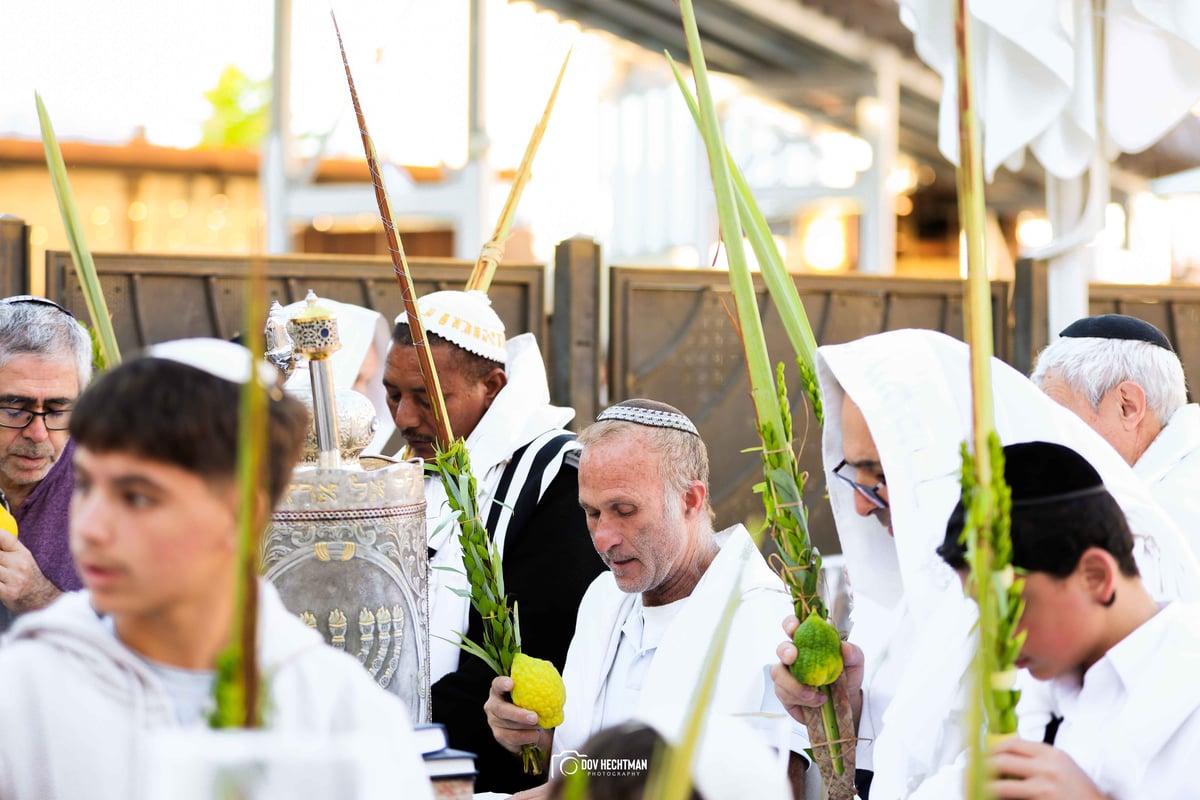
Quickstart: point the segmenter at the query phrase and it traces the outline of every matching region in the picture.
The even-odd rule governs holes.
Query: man
[[[1078,453],[1058,445],[1036,442],[1005,447],[1005,479],[1012,489],[1012,565],[1022,574],[1024,608],[1017,631],[1025,636],[1016,664],[1050,685],[1055,717],[1051,726],[1032,742],[1014,738],[995,746],[990,753],[993,797],[1002,798],[1040,797],[1046,800],[1078,800],[1082,798],[1181,800],[1195,797],[1194,761],[1200,746],[1200,691],[1195,676],[1200,663],[1200,606],[1176,602],[1160,608],[1142,583],[1133,554],[1133,539],[1120,508],[1093,468]],[[960,573],[967,569],[965,545],[960,542],[964,515],[961,501],[951,519],[939,554]]]
[[[577,469],[564,458],[577,447],[573,435],[562,428],[574,415],[573,410],[551,406],[543,361],[532,333],[505,340],[504,326],[483,292],[441,291],[418,300],[448,410],[453,435],[465,439],[486,525],[502,555],[506,591],[519,608],[523,650],[562,669],[575,625],[576,611],[587,586],[604,568],[591,545],[578,500]],[[482,641],[482,620],[460,593],[468,590],[456,522],[439,478],[426,479],[427,525],[431,555],[430,587],[433,720],[446,726],[450,746],[477,754],[477,790],[512,792],[541,780],[524,774],[520,763],[495,743],[482,710],[494,673],[481,659],[460,652],[455,644],[461,632],[476,643]],[[433,461],[435,428],[406,314],[399,316],[384,371],[384,386],[396,426],[408,443],[407,454]]]
[[[61,593],[80,589],[82,585],[71,560],[68,542],[68,504],[74,484],[70,465],[73,449],[67,430],[73,404],[91,377],[92,344],[86,331],[65,308],[41,297],[18,296],[0,300],[0,500],[18,522],[19,537],[0,537],[0,632],[8,627],[14,615],[45,607]]]
[[[971,406],[968,352],[965,344],[935,331],[899,330],[817,350],[817,372],[828,414],[823,432],[823,453],[828,491],[854,597],[849,641],[862,652],[850,651],[852,666],[863,671],[857,759],[861,796],[881,800],[909,797],[926,782],[935,787],[944,767],[953,763],[962,750],[962,733],[955,722],[961,709],[976,609],[963,598],[956,576],[936,555],[942,532],[960,493],[961,443],[971,438]],[[1200,570],[1181,536],[1130,469],[1094,431],[1046,397],[1024,376],[993,358],[992,375],[996,430],[1002,443],[1055,440],[1087,456],[1127,513],[1135,536],[1135,552],[1155,596],[1195,598],[1200,592]],[[776,690],[786,707],[819,705],[819,695],[799,685],[785,668],[796,656],[790,641],[779,648],[780,662],[772,670]],[[789,636],[796,623],[793,617],[784,627]]]
[[[568,690],[563,723],[552,731],[538,727],[536,715],[510,703],[511,678],[495,678],[485,709],[496,740],[515,754],[526,744],[537,744],[546,754],[580,751],[591,734],[633,718],[656,720],[663,731],[680,730],[705,668],[711,642],[732,593],[739,598],[708,711],[713,726],[720,726],[723,715],[780,711],[764,674],[775,644],[774,617],[792,610],[788,593],[741,524],[714,534],[709,500],[707,451],[693,423],[677,409],[655,401],[635,399],[607,408],[581,436],[579,495],[595,548],[610,569],[593,583],[579,608],[579,619],[563,676]],[[795,755],[792,764],[795,783],[803,782],[803,760]],[[801,733],[791,749],[798,754],[808,742]]]
[[[1111,314],[1082,318],[1065,328],[1058,339],[1040,353],[1031,379],[1053,399],[1069,409],[1102,435],[1149,486],[1152,496],[1167,511],[1188,540],[1194,552],[1200,554],[1200,464],[1200,404],[1188,404],[1184,370],[1167,337],[1153,325],[1133,317]]]
[[[0,796],[7,798],[124,798],[138,796],[149,741],[161,729],[199,726],[211,708],[216,663],[231,636],[238,562],[238,401],[241,384],[269,369],[241,346],[211,338],[164,343],[102,375],[77,402],[69,430],[77,444],[70,528],[71,548],[88,591],[65,595],[47,609],[19,618],[0,654],[0,733]],[[431,796],[412,738],[407,709],[393,696],[378,688],[355,659],[324,645],[322,639],[286,611],[270,583],[259,582],[259,652],[268,727],[298,735],[362,732],[389,743],[390,764],[417,798]],[[308,417],[301,403],[277,391],[268,404],[268,443],[259,498],[262,525],[286,488],[303,443]]]

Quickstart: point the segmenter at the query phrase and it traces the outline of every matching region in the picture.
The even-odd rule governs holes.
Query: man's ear
[[[683,494],[685,518],[689,518],[694,514],[701,514],[705,513],[705,505],[707,497],[707,490],[703,483],[699,481],[692,481]]]
[[[1145,391],[1138,383],[1131,381],[1123,381],[1113,389],[1117,392],[1118,408],[1121,426],[1126,430],[1134,430],[1140,425],[1147,412],[1147,405]]]
[[[1101,548],[1092,546],[1086,549],[1080,557],[1076,571],[1086,591],[1093,601],[1103,605],[1109,605],[1116,590],[1116,586],[1120,572],[1118,564],[1112,554]]]
[[[495,367],[486,374],[481,381],[485,390],[484,398],[486,406],[490,406],[500,392],[507,384],[507,376],[503,368]]]

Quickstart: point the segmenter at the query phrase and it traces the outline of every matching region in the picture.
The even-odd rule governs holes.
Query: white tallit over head
[[[827,413],[823,435],[823,454],[830,497],[853,589],[882,605],[895,606],[902,593],[915,612],[946,591],[960,592],[958,580],[935,552],[944,535],[947,520],[959,496],[960,444],[972,436],[968,346],[947,335],[927,330],[900,330],[867,337],[845,344],[817,348],[817,369]],[[1143,578],[1151,592],[1161,598],[1200,599],[1200,569],[1175,525],[1151,499],[1148,490],[1112,447],[1080,419],[1044,395],[1028,378],[995,358],[991,361],[996,430],[1003,445],[1032,441],[1054,442],[1070,447],[1084,456],[1097,470],[1128,517]],[[860,407],[876,444],[887,483],[894,539],[874,518],[860,516],[854,511],[853,489],[833,478],[830,469],[843,458],[840,408],[846,394]]]
[[[967,345],[951,337],[930,330],[899,330],[817,349],[817,370],[827,414],[823,434],[823,456],[828,490],[855,600],[850,638],[866,655],[864,726],[859,735],[875,738],[868,748],[860,746],[875,774],[871,795],[884,800],[906,796],[962,752],[962,733],[956,727],[971,651],[976,607],[964,599],[957,577],[935,552],[960,493],[961,443],[970,438],[972,427]],[[1160,599],[1200,596],[1200,570],[1180,533],[1118,453],[1079,418],[1047,397],[1026,376],[993,358],[992,373],[996,430],[1003,445],[1032,441],[1054,442],[1073,448],[1091,462],[1125,512],[1135,539],[1135,555],[1149,591]],[[855,513],[853,490],[830,472],[843,457],[841,406],[846,394],[860,407],[875,442],[887,483],[893,538],[876,519]]]

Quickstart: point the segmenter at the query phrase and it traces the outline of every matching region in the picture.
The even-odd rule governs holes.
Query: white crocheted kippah
[[[606,409],[597,416],[596,421],[614,420],[625,421],[650,427],[675,429],[699,436],[698,430],[689,418],[677,409],[667,404],[651,400],[635,398],[621,402]]]
[[[453,291],[447,290],[430,293],[418,299],[417,304],[426,330],[472,353],[502,364],[506,364],[505,333],[504,324],[492,307],[488,295],[479,291]],[[395,324],[408,324],[407,313],[402,313],[395,318]]]

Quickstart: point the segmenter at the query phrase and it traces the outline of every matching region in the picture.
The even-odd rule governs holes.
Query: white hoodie
[[[45,610],[20,617],[0,649],[0,796],[6,800],[137,800],[148,769],[146,754],[154,733],[178,728],[173,705],[160,680],[144,661],[122,645],[92,608],[87,591],[64,595]],[[260,660],[268,680],[268,722],[272,729],[304,735],[364,734],[384,742],[392,756],[387,766],[401,797],[433,797],[413,736],[409,713],[399,699],[379,688],[355,659],[332,648],[285,609],[271,584],[260,581]]]
[[[960,446],[972,429],[967,345],[946,335],[929,330],[900,330],[863,338],[846,344],[817,348],[817,369],[827,414],[822,438],[826,481],[854,599],[850,640],[862,648],[867,659],[860,738],[858,767],[875,771],[871,800],[905,798],[961,752],[961,733],[948,724],[958,706],[971,653],[975,605],[964,599],[958,578],[935,552],[959,496]],[[996,428],[1002,445],[1042,440],[1071,447],[1091,462],[1126,514],[1135,538],[1135,554],[1147,589],[1159,599],[1196,599],[1200,594],[1200,569],[1181,534],[1115,450],[1080,419],[1045,396],[1032,382],[1012,368],[993,358],[992,378]],[[875,441],[887,480],[893,538],[874,517],[864,518],[855,513],[853,491],[829,471],[843,458],[840,410],[847,393],[860,408]]]

